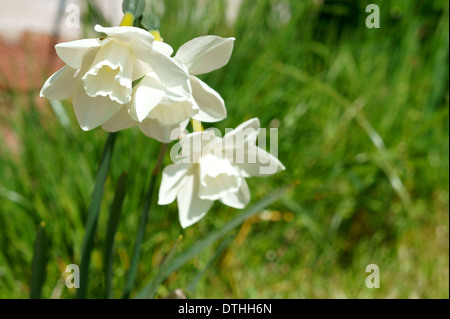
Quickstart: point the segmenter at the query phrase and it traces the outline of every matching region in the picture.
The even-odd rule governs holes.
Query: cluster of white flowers
[[[94,30],[107,34],[102,38],[77,40],[56,45],[57,55],[67,64],[46,81],[40,95],[49,99],[60,100],[71,98],[77,120],[83,130],[91,130],[100,126],[106,131],[115,132],[136,126],[147,136],[164,143],[169,143],[172,131],[184,132],[190,119],[202,122],[217,122],[226,118],[227,114],[224,101],[219,94],[196,76],[216,70],[227,64],[232,53],[235,38],[224,38],[217,36],[204,36],[193,39],[182,46],[174,56],[172,46],[157,40],[151,33],[136,27],[124,26],[107,28],[97,25]],[[159,205],[171,204],[177,197],[180,221],[183,228],[192,225],[205,215],[216,199],[224,204],[236,208],[244,208],[251,198],[245,177],[261,176],[261,163],[276,162],[277,172],[285,167],[273,156],[256,146],[259,124],[256,118],[243,124],[223,138],[213,137],[214,152],[210,152],[211,140],[206,147],[201,141],[196,154],[197,161],[190,163],[177,163],[165,167],[159,193]],[[237,163],[227,150],[231,148],[257,160]],[[194,132],[183,137],[180,141],[182,148],[190,147],[196,136],[211,132]],[[248,131],[242,143],[235,143],[233,139],[244,130]]]

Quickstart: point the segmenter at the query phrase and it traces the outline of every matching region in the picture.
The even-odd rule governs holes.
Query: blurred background
[[[260,117],[262,128],[279,128],[279,158],[288,169],[270,178],[248,180],[252,196],[251,206],[282,186],[292,185],[281,198],[201,251],[158,285],[156,297],[161,298],[178,288],[189,298],[449,298],[449,3],[444,0],[425,1],[383,0],[256,0],[149,0],[147,8],[161,19],[161,36],[176,49],[194,37],[210,34],[236,38],[233,55],[228,66],[201,77],[222,95],[227,104],[228,119],[214,125],[223,131],[254,117]],[[96,36],[92,28],[97,22],[107,26],[117,26],[121,18],[121,1],[0,0],[0,258],[0,298],[27,298],[29,294],[33,246],[39,224],[45,221],[50,242],[47,276],[43,289],[43,298],[74,298],[75,291],[64,286],[65,269],[68,264],[79,264],[86,219],[97,166],[107,133],[99,129],[85,133],[78,127],[70,102],[50,102],[38,96],[45,79],[63,65],[55,53],[53,45],[63,41]],[[102,297],[104,289],[103,256],[107,220],[116,182],[122,171],[128,171],[128,191],[115,243],[114,262],[114,297],[120,298],[128,268],[150,172],[154,165],[159,145],[133,128],[119,134],[104,197],[92,259],[89,297]],[[167,266],[163,262],[180,234],[184,236],[173,252],[177,257],[198,242],[243,212],[216,203],[207,216],[194,226],[182,231],[179,223],[176,203],[168,206],[155,206],[151,211],[138,270],[137,291]],[[380,289],[368,289],[365,284],[368,264],[377,264],[380,270]],[[366,28],[366,5],[377,4],[380,10],[380,28]],[[76,8],[80,9],[80,23],[73,19]]]

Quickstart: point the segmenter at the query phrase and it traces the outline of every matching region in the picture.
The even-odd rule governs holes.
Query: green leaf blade
[[[150,287],[154,287],[156,282],[162,283],[165,280],[173,273],[179,269],[195,256],[212,244],[243,223],[247,219],[255,215],[268,206],[283,196],[286,191],[287,191],[288,187],[283,187],[277,190],[276,190],[246,210],[229,222],[222,228],[213,232],[206,237],[195,244],[189,249],[174,259],[172,263],[168,265],[164,265],[162,274],[157,276],[144,286],[137,296],[140,299],[151,298],[155,295],[149,292],[154,292],[156,288],[150,289]]]
[[[114,197],[111,207],[108,223],[107,229],[107,233],[105,245],[104,264],[105,269],[106,285],[106,292],[105,294],[106,298],[111,299],[113,295],[113,261],[114,241],[115,237],[122,214],[123,208],[123,203],[125,199],[126,195],[127,187],[127,173],[123,172],[120,176],[116,185]]]
[[[44,283],[46,275],[46,267],[48,260],[48,240],[47,236],[45,223],[42,222],[40,225],[36,236],[34,248],[34,252],[32,264],[30,299],[40,299],[42,294],[42,287]]]
[[[80,270],[80,287],[77,291],[77,297],[84,300],[87,296],[90,259],[94,244],[94,236],[96,228],[102,200],[105,182],[107,177],[112,156],[117,135],[117,133],[110,133],[108,136],[101,159],[99,163],[94,189],[88,214],[85,235],[83,241],[82,256]]]

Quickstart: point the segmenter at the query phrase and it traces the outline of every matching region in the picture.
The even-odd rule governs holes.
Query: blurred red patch
[[[24,92],[40,89],[47,78],[64,65],[57,55],[54,47],[60,40],[54,37],[43,34],[35,34],[26,32],[22,34],[19,40],[14,42],[7,41],[0,38],[0,90],[4,91],[8,90]]]

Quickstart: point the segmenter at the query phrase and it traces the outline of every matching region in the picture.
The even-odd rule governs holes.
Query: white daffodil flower
[[[204,122],[217,122],[226,118],[227,114],[224,101],[218,93],[204,82],[195,76],[197,75],[207,73],[218,69],[226,65],[229,61],[233,50],[234,42],[235,38],[224,38],[217,36],[207,36],[197,37],[181,46],[175,55],[175,59],[177,59],[187,67],[189,74],[189,78],[192,89],[192,94],[195,102],[198,108],[198,113],[191,118]]]
[[[41,91],[41,96],[50,99],[60,100],[73,97],[72,101],[77,119],[83,130],[90,130],[101,125],[110,119],[132,100],[132,82],[153,71],[166,88],[176,87],[185,84],[189,78],[185,69],[164,53],[169,46],[156,41],[150,33],[140,28],[126,26],[105,28],[97,24],[94,30],[107,34],[104,38],[78,40],[59,44],[55,47],[58,55],[67,65],[58,71],[46,81]]]
[[[189,81],[180,86],[169,88],[164,85],[155,72],[148,72],[133,90],[133,99],[126,109],[120,111],[101,127],[107,131],[115,132],[137,125],[145,135],[164,143],[170,142],[171,132],[175,129],[182,131],[187,127],[190,118],[205,122],[216,122],[226,118],[225,103],[219,94],[194,75],[209,72],[224,66],[230,59],[233,47],[234,38],[225,39],[217,36],[204,36],[189,41],[180,48],[174,59],[184,70],[190,74]],[[173,51],[171,47],[159,41],[159,46],[155,49],[169,57],[172,55]],[[125,117],[128,112],[129,118]]]
[[[138,126],[145,135],[164,143],[170,143],[173,130],[178,129],[180,132],[185,130],[191,117],[198,112],[198,108],[194,102],[192,96],[192,92],[189,81],[186,82],[181,86],[171,88],[165,87],[154,72],[149,72],[133,89],[133,101],[126,106],[103,125],[103,129],[110,132],[115,132],[132,127]]]
[[[158,205],[167,205],[177,199],[180,223],[183,228],[189,227],[204,217],[213,204],[217,200],[230,207],[241,209],[247,205],[250,199],[250,192],[245,178],[256,176],[267,176],[285,169],[282,163],[275,157],[256,145],[259,127],[259,120],[255,118],[242,124],[222,138],[216,137],[212,131],[198,132],[187,135],[180,142],[183,159],[176,163],[168,166],[164,169],[159,194]],[[273,168],[267,171],[268,166]]]

